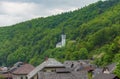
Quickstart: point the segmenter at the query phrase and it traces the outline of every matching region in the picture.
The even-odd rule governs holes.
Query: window
[[[51,70],[51,72],[56,72],[56,70]]]
[[[42,71],[46,72],[48,71],[44,70]]]
[[[20,78],[23,79],[23,77]]]

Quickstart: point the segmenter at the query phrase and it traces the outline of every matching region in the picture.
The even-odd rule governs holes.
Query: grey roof
[[[48,72],[43,72],[41,76],[40,74],[41,78],[42,79],[88,79],[87,74],[88,73],[84,71],[82,72],[76,72],[66,73],[62,73]]]
[[[20,67],[18,66],[23,65],[23,62],[18,62],[14,64],[14,67]]]
[[[65,66],[70,67],[71,64],[74,64],[74,66],[79,65],[77,64],[83,63],[81,64],[85,66],[83,67],[91,65],[90,62],[92,61],[88,60],[79,60],[77,61],[65,61],[64,64]]]
[[[111,74],[115,69],[116,67],[116,65],[117,64],[113,63],[107,66]]]
[[[79,60],[79,62],[86,64],[91,64],[89,63],[93,60]]]
[[[97,74],[93,79],[114,79],[116,76],[117,75],[111,74],[99,73],[101,74]]]
[[[58,73],[69,73],[71,71],[69,69],[65,68],[57,68],[56,71]]]
[[[45,61],[34,69],[27,75],[28,77],[28,79],[29,79],[34,76],[34,75],[45,67],[64,67],[64,65],[56,60],[52,58],[47,58],[49,59]]]
[[[90,63],[90,61],[88,60],[80,60],[78,61],[65,61],[64,64],[66,67],[67,68],[68,68],[73,71],[83,70],[84,69],[89,71],[89,70],[94,68]]]
[[[78,62],[76,61],[65,61],[64,64],[66,67],[70,68],[72,64],[74,64],[73,67],[74,67],[78,65]]]
[[[96,75],[102,73],[103,69],[101,68],[97,68],[93,71],[94,75]]]
[[[10,68],[9,71],[12,72],[18,68],[25,63],[21,62],[18,62],[16,63],[15,63],[13,67]]]

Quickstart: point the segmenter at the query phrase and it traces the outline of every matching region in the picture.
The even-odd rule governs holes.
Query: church
[[[63,34],[61,36],[61,42],[59,42],[56,44],[56,48],[60,48],[65,46],[66,42],[66,36],[67,35]]]

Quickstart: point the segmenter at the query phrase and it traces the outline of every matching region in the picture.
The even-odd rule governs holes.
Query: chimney
[[[45,58],[45,61],[49,60],[48,59],[47,55]]]

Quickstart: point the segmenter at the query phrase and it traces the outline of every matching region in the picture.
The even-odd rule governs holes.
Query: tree
[[[115,70],[114,72],[120,79],[120,61],[119,61]]]

